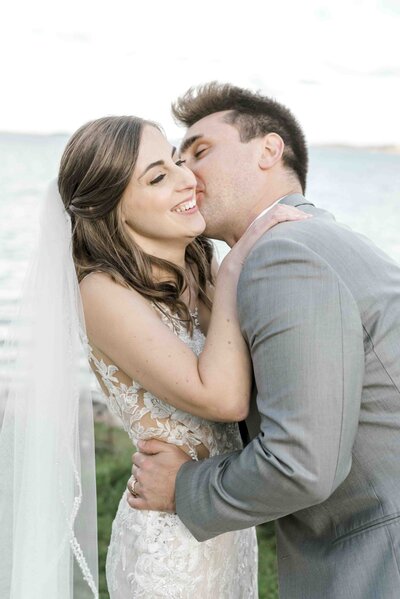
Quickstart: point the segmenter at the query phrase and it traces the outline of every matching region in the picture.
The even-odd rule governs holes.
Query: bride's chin
[[[187,235],[185,235],[185,239],[186,245],[188,245],[193,242],[196,238],[202,235],[204,231],[204,229],[200,229],[202,230],[194,231],[188,231]]]
[[[206,227],[206,223],[204,218],[199,212],[198,216],[199,218],[199,222],[197,235],[201,235],[204,231]]]
[[[187,227],[187,236],[190,237],[188,236],[195,238],[199,236],[200,235],[202,235],[206,227],[206,223],[202,217],[200,222],[200,219],[199,222],[194,225],[194,223],[191,227]]]
[[[204,222],[204,226],[197,228],[197,230],[193,233],[194,237],[197,237],[203,234],[206,227],[205,223]]]

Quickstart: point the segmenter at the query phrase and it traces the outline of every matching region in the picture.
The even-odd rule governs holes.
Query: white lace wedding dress
[[[110,599],[190,599],[197,597],[204,599],[258,599],[257,579],[258,565],[256,532],[254,528],[225,533],[205,542],[198,542],[176,515],[152,511],[133,510],[126,501],[127,489],[121,498],[114,522],[107,556],[106,573]],[[89,345],[89,358],[106,394],[108,406],[113,413],[119,417],[134,446],[138,439],[157,438],[186,448],[193,459],[197,459],[198,448],[202,444],[208,451],[210,456],[240,449],[242,445],[237,423],[215,423],[198,418],[165,403],[133,382],[131,386],[122,383],[118,378],[118,368],[97,358]],[[164,321],[197,356],[202,351],[205,339],[199,327],[196,313],[194,330],[192,338],[178,320],[172,321],[153,305]]]

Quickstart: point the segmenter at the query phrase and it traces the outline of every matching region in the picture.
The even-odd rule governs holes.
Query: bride
[[[16,599],[50,596],[55,599],[98,597],[94,519],[92,423],[86,406],[78,399],[73,361],[77,348],[77,332],[111,409],[119,418],[135,447],[138,440],[155,437],[180,446],[194,461],[242,447],[237,423],[247,415],[251,381],[250,359],[236,317],[236,288],[243,261],[261,234],[278,222],[307,218],[304,213],[288,206],[277,206],[246,232],[217,269],[210,241],[201,235],[206,225],[196,203],[196,180],[156,124],[134,117],[107,117],[85,124],[70,138],[61,160],[57,190],[50,193],[43,214],[41,239],[46,239],[25,291],[28,318],[35,321],[30,346],[16,334],[16,339],[29,348],[29,369],[23,361],[11,387],[0,438],[0,464],[10,476],[0,501],[0,515],[14,551],[2,550],[4,565],[0,571],[0,596]],[[199,544],[175,514],[130,509],[124,492],[114,521],[106,568],[110,599],[214,597],[224,599],[257,598],[257,542],[254,528],[226,533]],[[35,510],[15,509],[16,498],[22,499],[24,490],[27,503],[35,501]],[[38,356],[47,370],[38,375]],[[80,569],[71,570],[71,551]],[[48,326],[38,329],[37,313]],[[23,420],[25,436],[16,436]],[[11,456],[10,446],[19,448]]]

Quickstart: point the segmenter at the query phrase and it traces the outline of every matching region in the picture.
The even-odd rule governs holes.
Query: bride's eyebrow
[[[148,165],[144,171],[138,178],[139,181],[151,168],[152,168],[156,166],[164,166],[165,164],[164,160],[158,160]],[[176,149],[174,146],[172,149],[171,157],[173,157],[174,153],[175,153]]]

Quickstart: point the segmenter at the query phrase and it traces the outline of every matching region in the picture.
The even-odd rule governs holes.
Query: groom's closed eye
[[[182,142],[180,149],[180,154],[182,155],[183,154],[193,147],[196,142],[203,137],[200,133],[199,135],[195,135],[188,138]]]
[[[195,158],[199,158],[207,149],[206,147],[201,147],[200,149],[196,149],[196,150],[193,154]]]

